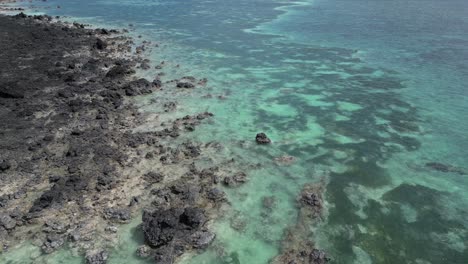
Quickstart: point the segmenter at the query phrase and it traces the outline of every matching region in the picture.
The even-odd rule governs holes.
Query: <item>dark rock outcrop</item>
[[[258,133],[256,136],[256,142],[259,144],[267,144],[271,143],[271,141],[267,136],[265,133]]]

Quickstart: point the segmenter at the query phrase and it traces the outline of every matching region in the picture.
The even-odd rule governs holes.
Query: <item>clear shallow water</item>
[[[180,102],[178,115],[208,110],[216,114],[214,122],[199,128],[188,137],[203,142],[217,140],[223,142],[225,149],[221,156],[233,156],[248,173],[250,181],[240,188],[227,190],[231,206],[224,217],[213,224],[218,238],[209,251],[184,257],[183,263],[266,263],[277,254],[284,229],[296,222],[295,200],[304,183],[327,179],[328,218],[315,230],[313,239],[329,253],[335,263],[468,263],[468,192],[468,176],[431,171],[423,165],[428,162],[437,161],[468,170],[468,120],[468,88],[468,4],[463,1],[397,1],[325,0],[293,2],[247,0],[233,1],[82,1],[48,1],[62,5],[62,9],[46,11],[58,15],[69,15],[91,23],[122,27],[132,22],[138,30],[132,33],[162,44],[151,53],[153,62],[166,61],[167,78],[190,74],[209,79],[208,86],[194,93],[151,95],[159,102],[176,97]],[[112,254],[111,263],[145,263],[133,254],[142,239],[135,230],[137,221],[121,230],[122,246]],[[0,257],[1,262],[26,263],[35,249],[24,247]],[[63,251],[47,257],[36,259],[34,263],[81,263],[81,259]],[[265,131],[275,143],[262,148],[251,142],[258,131]],[[292,166],[278,166],[272,159],[284,155],[297,157]],[[142,110],[157,111],[161,103],[151,103],[149,98],[141,98]],[[276,205],[271,212],[262,207],[263,197],[275,197]],[[260,170],[251,168],[254,163],[262,163]],[[241,232],[233,228],[243,223],[245,227]]]

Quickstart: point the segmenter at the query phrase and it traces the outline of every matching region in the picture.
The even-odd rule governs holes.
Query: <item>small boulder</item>
[[[48,235],[45,242],[43,243],[42,248],[43,252],[47,254],[49,254],[53,252],[64,244],[64,240],[61,236],[57,235]]]
[[[321,250],[317,249],[313,249],[309,256],[310,262],[310,263],[317,264],[324,264],[329,262],[330,260],[331,259],[327,257],[325,252]]]
[[[271,141],[267,136],[265,133],[258,133],[256,136],[256,142],[259,144],[267,144],[271,143]]]
[[[136,254],[140,257],[145,258],[150,256],[151,252],[151,248],[145,245],[143,245],[139,247],[138,248],[136,252]]]

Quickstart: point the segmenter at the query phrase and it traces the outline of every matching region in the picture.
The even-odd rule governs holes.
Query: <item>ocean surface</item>
[[[130,34],[158,43],[149,53],[154,66],[165,60],[165,79],[190,75],[209,80],[207,86],[189,93],[158,93],[137,99],[143,111],[159,111],[163,101],[180,101],[177,113],[160,116],[169,119],[202,111],[215,112],[214,120],[186,136],[198,142],[220,141],[225,149],[220,153],[213,153],[213,159],[234,157],[249,175],[249,182],[237,189],[226,189],[231,207],[212,225],[218,237],[208,250],[184,256],[182,262],[189,264],[265,264],[280,253],[280,244],[285,230],[296,223],[297,213],[296,199],[305,183],[326,182],[326,217],[319,225],[312,227],[312,240],[332,258],[331,263],[355,263],[468,264],[468,0],[340,0],[281,1],[269,0],[49,0],[43,3],[35,3],[38,12],[70,16],[73,20],[116,28],[135,28]],[[0,263],[85,263],[75,253],[65,250],[41,257],[38,249],[27,244],[0,256]],[[134,252],[143,241],[137,228],[140,218],[120,229],[120,246],[112,251],[109,264],[152,263],[138,258]],[[254,141],[257,132],[265,132],[274,142],[268,146],[257,146]],[[276,207],[267,211],[262,204],[264,197],[274,197]],[[274,159],[285,155],[294,157],[294,164],[277,164]],[[447,172],[436,170],[426,165],[433,161],[452,168]],[[140,73],[154,79],[155,72]],[[42,7],[59,5],[60,9]],[[239,224],[245,225],[241,231],[236,228]]]

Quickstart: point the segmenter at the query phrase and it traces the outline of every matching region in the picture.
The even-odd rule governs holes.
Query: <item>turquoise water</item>
[[[305,183],[327,181],[327,217],[317,226],[311,227],[310,239],[329,254],[333,263],[468,263],[468,175],[438,172],[425,167],[426,162],[439,162],[468,171],[468,88],[468,5],[466,1],[405,0],[383,1],[344,0],[286,1],[246,0],[145,1],[141,0],[49,1],[45,5],[61,5],[61,9],[49,9],[46,13],[71,16],[84,22],[121,28],[133,24],[137,30],[130,33],[160,44],[149,53],[154,64],[165,61],[166,79],[188,75],[209,78],[207,86],[191,92],[167,91],[138,99],[143,111],[158,111],[162,101],[180,101],[176,114],[160,115],[162,120],[202,111],[215,112],[214,120],[186,136],[200,142],[223,141],[222,155],[212,153],[214,162],[233,156],[240,167],[248,173],[250,181],[238,189],[227,189],[230,205],[212,225],[218,237],[209,250],[184,256],[182,263],[267,263],[279,253],[284,230],[295,224],[297,213],[296,198]],[[81,263],[82,259],[67,251],[60,251],[51,256],[38,257],[34,247],[24,246],[0,257],[6,263]],[[142,242],[137,221],[120,229],[121,245],[111,255],[111,263],[151,263],[136,257],[134,251]],[[266,132],[274,142],[269,146],[258,146],[253,142],[256,132]],[[278,164],[274,159],[285,155],[296,157],[291,165]],[[274,197],[275,206],[268,210],[261,205],[264,197]],[[141,73],[153,78],[156,72]]]

